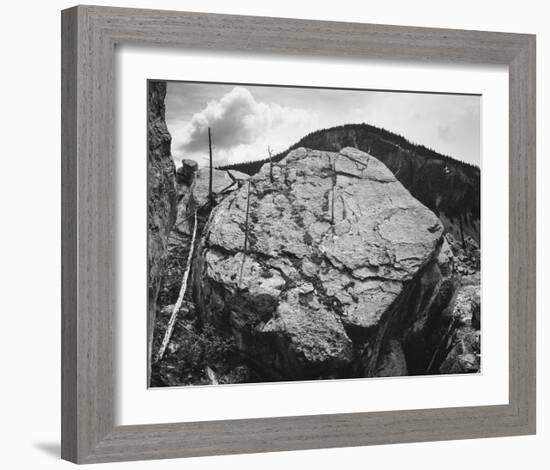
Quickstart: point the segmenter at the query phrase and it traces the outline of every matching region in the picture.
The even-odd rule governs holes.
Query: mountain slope
[[[468,235],[480,242],[480,169],[476,166],[468,164],[440,154],[423,146],[413,144],[400,135],[364,123],[362,124],[350,124],[317,131],[307,135],[287,150],[273,157],[273,161],[280,161],[292,150],[302,147],[318,150],[337,152],[345,147],[351,146],[368,153],[384,163],[411,194],[439,216],[447,229],[460,239]],[[224,166],[223,169],[234,169],[251,175],[257,173],[263,164],[268,163],[268,158],[257,161]]]

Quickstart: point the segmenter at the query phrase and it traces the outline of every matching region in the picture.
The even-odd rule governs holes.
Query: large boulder
[[[264,368],[275,371],[285,378],[306,378],[385,375],[394,368],[403,374],[407,371],[399,341],[406,329],[423,322],[436,301],[450,263],[440,220],[412,196],[379,160],[352,147],[334,153],[300,148],[292,152],[280,162],[273,165],[272,178],[268,163],[236,191],[230,194],[213,210],[201,240],[193,271],[195,296],[202,319],[235,336],[241,350]]]

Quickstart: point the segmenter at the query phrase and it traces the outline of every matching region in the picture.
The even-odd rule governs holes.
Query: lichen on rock
[[[234,336],[243,353],[285,378],[349,377],[354,374],[373,375],[380,371],[379,359],[389,347],[395,357],[400,357],[396,343],[411,325],[425,323],[430,309],[437,299],[449,265],[442,225],[436,216],[412,196],[379,160],[354,148],[345,148],[337,153],[300,148],[288,154],[285,159],[273,165],[271,179],[269,163],[245,185],[227,195],[212,212],[203,233],[194,267],[194,295],[203,319]]]

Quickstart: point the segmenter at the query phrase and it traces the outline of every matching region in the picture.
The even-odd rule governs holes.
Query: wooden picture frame
[[[531,434],[535,431],[535,35],[255,17],[88,6],[79,6],[62,11],[62,458],[81,463],[291,450]],[[113,270],[114,228],[113,148],[114,128],[114,45],[128,43],[162,46],[320,56],[338,56],[505,65],[509,67],[509,232],[510,236],[509,307],[509,403],[505,405],[198,422],[145,425],[115,426],[114,417],[113,336],[114,286]]]

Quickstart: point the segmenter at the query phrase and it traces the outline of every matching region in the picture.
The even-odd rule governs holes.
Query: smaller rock
[[[481,258],[480,249],[475,249],[477,250],[473,250],[470,254],[470,261],[474,269],[479,271],[481,267]]]
[[[475,328],[474,323],[479,324],[480,310],[480,304],[479,285],[473,284],[463,285],[459,288],[456,298],[452,315],[460,324]],[[477,320],[473,320],[475,316]]]
[[[479,245],[471,236],[467,236],[466,235],[465,240],[466,249],[470,251],[477,250],[479,250]]]
[[[182,159],[182,166],[176,170],[176,179],[178,184],[183,184],[187,186],[191,185],[194,179],[196,173],[199,167],[198,163],[196,161],[189,159]]]
[[[450,247],[451,247],[458,243],[457,242],[456,239],[451,232],[447,232],[445,235],[446,240]]]
[[[453,321],[455,326],[449,338],[447,345],[448,351],[439,368],[439,372],[443,374],[471,373],[480,371],[480,318],[481,312],[479,274],[472,275],[463,277],[463,283],[457,293],[452,314]]]
[[[480,332],[468,327],[464,327],[456,330],[451,339],[451,348],[445,359],[439,368],[439,372],[443,374],[474,373],[480,371],[480,340],[479,342]]]

